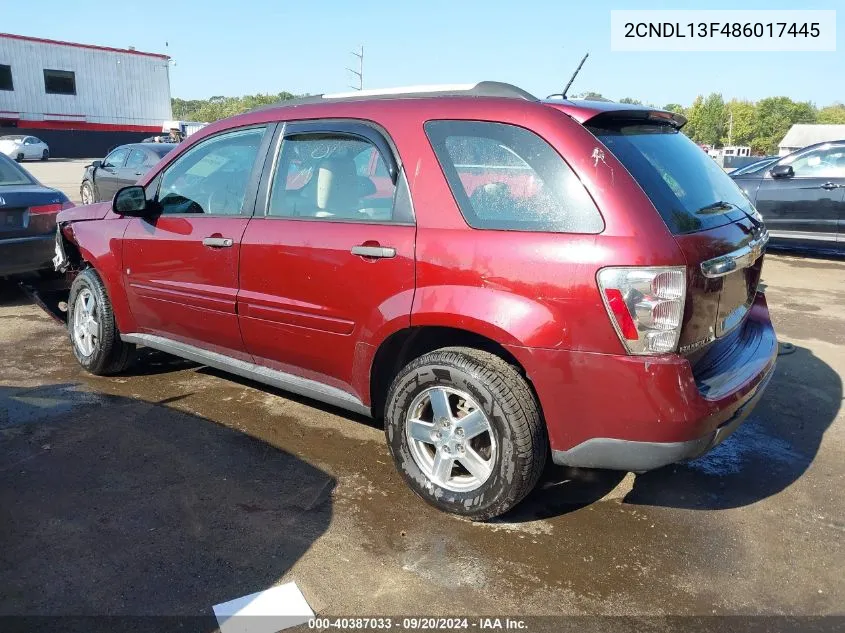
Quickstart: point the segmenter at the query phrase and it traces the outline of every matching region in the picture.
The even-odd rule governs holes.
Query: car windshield
[[[20,167],[13,161],[0,153],[0,186],[26,185],[35,184],[34,180],[24,169]]]
[[[665,124],[642,124],[626,121],[589,128],[622,163],[636,180],[674,234],[689,233],[724,225],[753,212],[749,202],[733,180],[704,152],[686,136],[673,127]]]
[[[778,158],[768,158],[766,159],[760,160],[735,170],[731,174],[731,176],[754,174],[766,168],[774,163]]]

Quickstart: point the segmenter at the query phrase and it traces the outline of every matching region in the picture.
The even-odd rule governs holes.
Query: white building
[[[160,54],[57,41],[0,33],[0,134],[30,134],[41,138],[50,145],[52,156],[101,156],[113,146],[161,132],[163,122],[172,118],[169,79],[169,56]]]
[[[845,125],[827,124],[794,124],[787,133],[779,145],[778,152],[780,156],[784,156],[804,147],[818,143],[833,141],[845,140]]]

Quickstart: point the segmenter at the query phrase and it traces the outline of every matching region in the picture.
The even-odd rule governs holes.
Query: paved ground
[[[95,159],[65,159],[53,158],[46,162],[34,161],[26,161],[21,165],[41,182],[46,185],[60,189],[76,204],[80,204],[80,188],[85,167]]]
[[[63,331],[7,284],[0,297],[0,614],[210,614],[210,606],[293,578],[317,612],[336,614],[833,614],[845,611],[845,418],[842,407],[845,366],[845,262],[769,256],[763,275],[780,338],[795,345],[795,352],[781,357],[774,381],[748,423],[709,457],[636,477],[550,470],[540,488],[516,511],[494,524],[474,524],[439,513],[415,498],[394,471],[380,431],[369,421],[157,353],[146,353],[128,375],[110,378],[89,377],[76,364]]]

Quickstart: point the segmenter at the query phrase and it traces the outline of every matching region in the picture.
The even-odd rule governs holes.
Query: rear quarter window
[[[605,228],[600,213],[581,182],[557,152],[544,140],[529,130],[514,125],[476,121],[437,120],[427,122],[424,128],[467,225],[479,229],[556,232],[571,233],[599,233]]]

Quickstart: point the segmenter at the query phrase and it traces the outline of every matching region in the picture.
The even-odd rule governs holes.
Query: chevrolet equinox
[[[138,184],[120,189],[112,201],[62,211],[58,218],[55,266],[66,273],[67,326],[73,351],[81,366],[97,376],[127,370],[136,345],[147,346],[384,421],[387,443],[398,470],[415,493],[438,508],[480,521],[512,509],[535,485],[548,458],[560,465],[641,472],[699,456],[723,440],[747,417],[774,371],[777,346],[764,295],[757,289],[768,235],[757,211],[729,177],[683,133],[683,116],[651,108],[606,102],[538,99],[508,84],[484,82],[473,85],[320,96],[267,107],[208,125],[159,162]]]

